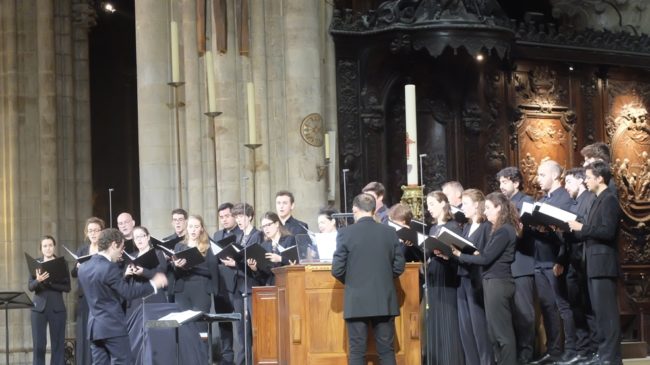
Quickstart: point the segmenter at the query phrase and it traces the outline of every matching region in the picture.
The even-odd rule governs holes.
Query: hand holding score
[[[49,274],[47,271],[43,271],[40,269],[36,269],[36,280],[42,283],[43,282],[49,278]]]

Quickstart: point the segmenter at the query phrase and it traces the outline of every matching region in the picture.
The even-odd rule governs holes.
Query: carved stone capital
[[[72,14],[73,24],[78,27],[88,30],[89,29],[97,24],[97,13],[94,5],[96,1],[90,0],[73,0],[72,7]]]

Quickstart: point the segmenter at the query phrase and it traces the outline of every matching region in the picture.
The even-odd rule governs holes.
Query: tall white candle
[[[337,161],[337,152],[336,143],[337,139],[336,135],[337,135],[336,131],[328,131],[329,138],[330,154],[329,170],[328,179],[328,201],[334,201],[336,197],[336,185]]]
[[[417,131],[416,108],[416,98],[415,85],[405,85],[405,109],[406,131],[406,138],[405,143],[406,151],[407,173],[407,185],[418,185],[418,165],[417,160],[418,156],[417,145]]]
[[[256,144],[256,129],[255,106],[255,93],[254,86],[252,82],[248,82],[247,85],[248,122],[249,140],[249,144]]]
[[[176,21],[171,21],[170,29],[171,47],[171,60],[172,82],[176,82],[180,81],[179,76],[180,73],[179,58],[178,28]]]
[[[216,111],[215,88],[214,83],[214,79],[213,60],[211,51],[206,51],[205,56],[205,64],[207,79],[207,94],[208,108],[208,112],[212,112]]]
[[[331,158],[330,157],[330,146],[329,133],[331,132],[326,132],[324,136],[325,157],[327,159]]]

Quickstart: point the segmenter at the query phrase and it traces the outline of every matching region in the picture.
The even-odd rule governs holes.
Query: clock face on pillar
[[[319,147],[323,146],[324,139],[323,128],[323,121],[321,115],[317,113],[313,113],[306,116],[301,123],[300,130],[301,136],[305,142],[315,147]]]

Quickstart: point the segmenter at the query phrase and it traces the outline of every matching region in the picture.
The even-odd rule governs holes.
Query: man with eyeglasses
[[[123,212],[118,215],[117,222],[118,228],[125,238],[125,251],[130,254],[135,251],[135,248],[133,238],[133,230],[136,224],[135,220],[133,219],[131,214],[127,212]]]
[[[164,241],[167,241],[181,237],[184,237],[186,234],[188,212],[181,208],[177,208],[172,210],[171,217],[172,215],[172,220],[171,224],[174,229],[174,233],[170,235],[163,238]],[[167,297],[170,304],[175,302],[174,290],[175,278],[174,274],[173,265],[168,265],[166,275],[169,282],[167,289]]]

